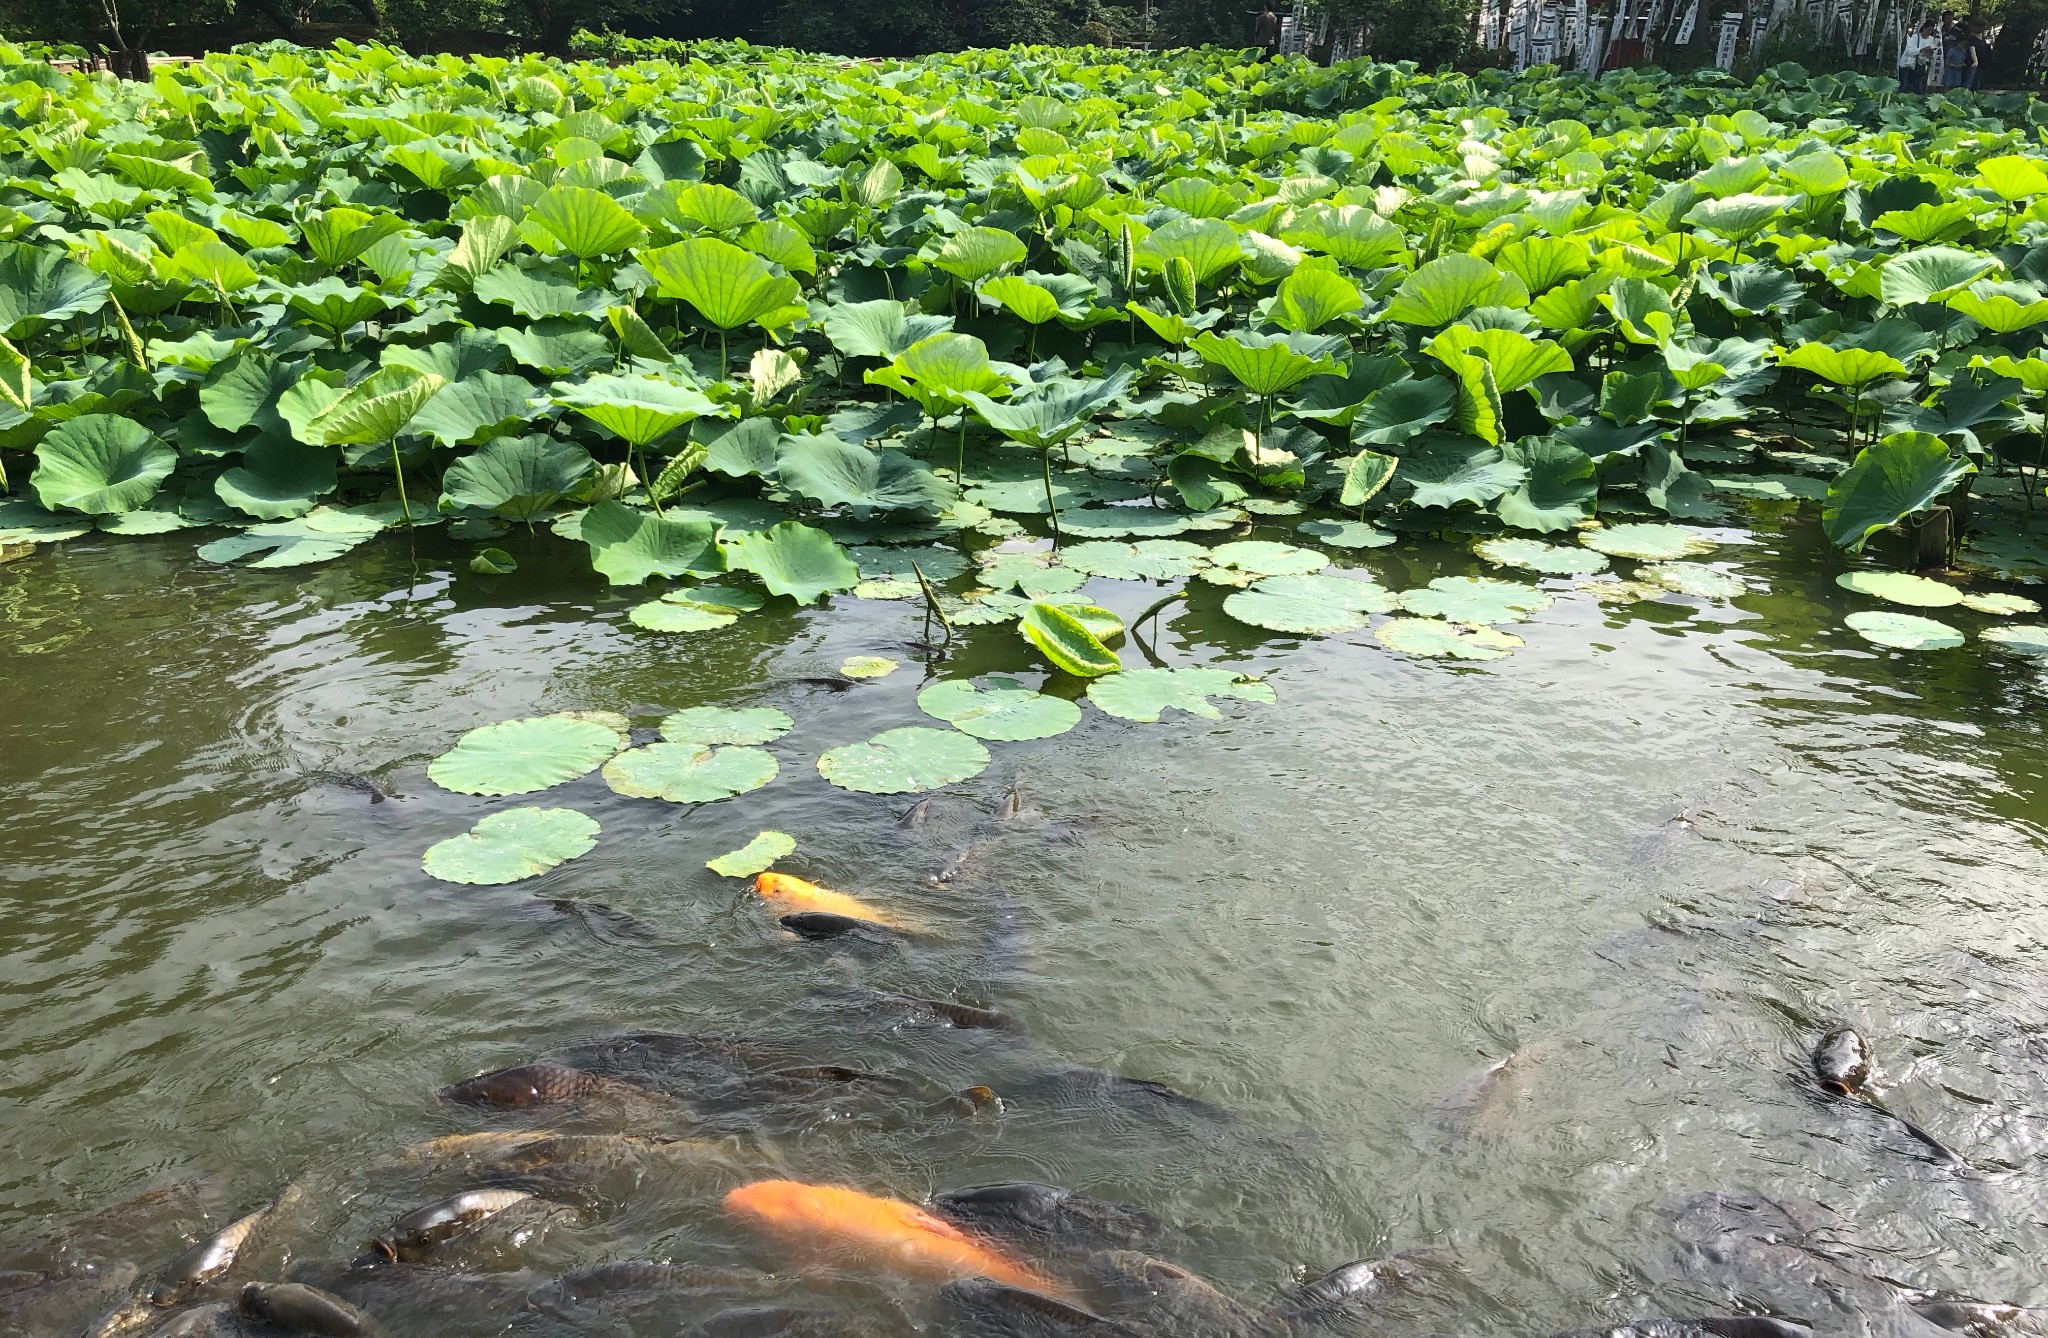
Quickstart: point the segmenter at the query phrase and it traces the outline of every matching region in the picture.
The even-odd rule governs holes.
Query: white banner
[[[1723,13],[1720,22],[1715,61],[1716,68],[1725,71],[1733,71],[1742,16],[1739,12]]]

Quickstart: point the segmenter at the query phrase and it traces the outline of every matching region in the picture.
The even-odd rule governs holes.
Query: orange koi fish
[[[916,932],[920,927],[913,922],[893,915],[852,896],[831,890],[790,875],[767,872],[756,876],[755,887],[757,894],[775,908],[778,914],[821,912],[861,920],[906,932]]]

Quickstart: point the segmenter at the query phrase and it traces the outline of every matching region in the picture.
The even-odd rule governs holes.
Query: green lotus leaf
[[[1741,192],[1698,202],[1685,214],[1685,221],[1736,242],[1747,240],[1784,215],[1789,207],[1800,202],[1798,196],[1766,195]]]
[[[1206,363],[1221,367],[1256,395],[1273,395],[1289,390],[1316,375],[1342,374],[1344,367],[1331,357],[1309,357],[1297,351],[1283,338],[1244,331],[1225,338],[1206,332],[1195,337],[1190,346]]]
[[[1398,464],[1395,458],[1367,450],[1354,455],[1346,465],[1338,503],[1345,507],[1361,507],[1384,488],[1394,477]]]
[[[1130,543],[1103,541],[1089,541],[1066,546],[1060,553],[1061,564],[1079,574],[1125,580],[1169,580],[1193,576],[1210,562],[1208,550],[1194,543],[1170,539],[1153,539]]]
[[[2041,603],[2028,597],[2002,592],[1967,592],[1962,595],[1961,605],[1974,611],[1996,616],[2008,617],[2023,613],[2037,613],[2041,611]]]
[[[1903,376],[1906,370],[1904,363],[1888,352],[1859,348],[1837,349],[1815,342],[1808,342],[1789,352],[1780,353],[1779,365],[1808,371],[1830,382],[1855,390],[1866,388],[1888,378]]]
[[[215,364],[198,392],[200,408],[210,423],[225,432],[236,433],[254,425],[269,433],[285,427],[276,409],[280,397],[300,380],[304,366],[283,363],[255,349],[244,348]]]
[[[384,517],[361,514],[371,508],[340,509],[317,507],[298,518],[250,526],[247,530],[200,546],[196,555],[205,561],[241,565],[257,569],[279,569],[329,561],[340,557],[380,532],[389,521]],[[396,520],[397,504],[391,504],[390,520]]]
[[[683,633],[715,630],[733,624],[743,612],[758,611],[764,605],[761,596],[751,591],[710,586],[697,586],[665,593],[661,598],[636,606],[628,612],[629,621],[648,630],[666,633]]]
[[[1396,542],[1396,537],[1362,521],[1316,519],[1303,522],[1296,529],[1297,534],[1335,548],[1347,550],[1369,549],[1390,546]]]
[[[1350,269],[1370,270],[1401,263],[1408,259],[1404,235],[1399,227],[1362,206],[1318,204],[1304,208],[1280,234],[1282,241],[1322,252]]]
[[[445,384],[440,376],[404,366],[392,366],[379,369],[327,405],[306,423],[306,436],[315,445],[379,445],[392,441]]]
[[[405,231],[405,221],[393,214],[373,214],[351,207],[344,206],[329,209],[305,219],[301,226],[305,243],[326,269],[331,271],[356,260],[382,239]]]
[[[63,422],[35,447],[37,466],[29,481],[44,509],[80,511],[89,515],[118,515],[142,509],[177,465],[177,453],[153,433],[131,419],[112,414],[87,414]]]
[[[111,289],[107,279],[69,258],[62,248],[13,242],[0,244],[0,334],[13,339],[34,332],[46,324],[99,310],[107,300]]]
[[[1541,293],[1571,279],[1587,274],[1592,266],[1587,244],[1576,237],[1549,237],[1532,235],[1507,243],[1495,256],[1496,263],[1504,272],[1520,279],[1529,293]]]
[[[602,778],[614,792],[631,797],[661,799],[675,803],[697,804],[714,802],[757,789],[772,781],[780,768],[773,755],[751,747],[713,747],[692,742],[659,742],[621,752],[603,765]]]
[[[429,763],[428,777],[445,789],[461,793],[496,796],[532,793],[587,775],[627,745],[625,718],[602,712],[568,712],[501,722],[469,730],[453,748]]]
[[[1313,334],[1331,321],[1361,310],[1365,300],[1354,284],[1323,262],[1306,262],[1280,282],[1271,311],[1271,320],[1284,329]]]
[[[960,230],[947,239],[932,262],[938,268],[969,284],[975,284],[1007,267],[1024,261],[1028,253],[1026,246],[1015,234],[999,228],[975,226]]]
[[[862,517],[875,510],[939,514],[959,498],[959,488],[904,452],[888,449],[871,449],[823,433],[783,437],[777,451],[776,477],[786,487],[825,506],[846,506]]]
[[[1061,315],[1060,301],[1049,289],[1020,276],[1009,275],[986,281],[980,288],[981,299],[998,305],[1027,324],[1036,325],[1049,323]]]
[[[1404,378],[1373,393],[1353,419],[1351,437],[1353,443],[1362,446],[1401,446],[1430,426],[1441,423],[1450,417],[1457,402],[1457,388],[1440,377]]]
[[[1563,547],[1525,538],[1501,537],[1474,544],[1474,553],[1495,565],[1511,566],[1555,576],[1588,575],[1606,570],[1609,564],[1605,555],[1583,548]]]
[[[1975,470],[1973,463],[1953,455],[1942,439],[1926,433],[1904,432],[1890,435],[1859,451],[1851,465],[1830,482],[1823,508],[1823,529],[1833,542],[1852,551],[1859,550],[1870,535],[1932,505]]]
[[[636,585],[655,575],[675,577],[695,573],[716,573],[726,570],[726,557],[716,541],[717,525],[707,520],[664,516],[636,509],[614,500],[596,503],[581,518],[581,536],[591,553],[592,566],[614,585]]]
[[[1376,629],[1375,635],[1387,648],[1414,656],[1482,661],[1502,658],[1524,644],[1520,638],[1488,626],[1466,626],[1426,617],[1391,618]]]
[[[845,677],[860,680],[886,677],[900,667],[900,663],[892,658],[876,656],[854,656],[843,661],[839,667],[840,674]]]
[[[2048,321],[2048,298],[2044,298],[2030,285],[1979,282],[1949,297],[1946,302],[1952,309],[1968,317],[1995,335],[2010,335]]]
[[[1422,617],[1441,618],[1457,623],[1486,624],[1521,621],[1551,605],[1551,595],[1526,584],[1482,577],[1437,577],[1425,588],[1411,589],[1399,596],[1402,609]]]
[[[1748,587],[1741,578],[1704,564],[1682,561],[1674,561],[1647,565],[1638,572],[1638,579],[1678,593],[1704,599],[1719,600],[1731,599],[1746,592]]]
[[[1188,515],[1159,507],[1143,506],[1115,506],[1079,508],[1071,511],[1063,506],[1061,510],[1061,529],[1070,538],[1168,537],[1199,528]],[[1043,511],[1042,494],[1038,506],[1015,508],[1027,511]],[[1232,510],[1227,513],[1241,518],[1244,513]]]
[[[661,248],[637,252],[640,262],[654,278],[660,296],[687,302],[711,325],[726,332],[755,322],[772,331],[787,325],[807,314],[798,300],[801,289],[795,278],[776,274],[767,261],[717,237],[698,236]]]
[[[835,304],[826,310],[820,325],[833,346],[845,356],[897,359],[919,342],[951,330],[953,318],[914,312],[902,302],[884,298],[862,302]],[[985,349],[982,362],[987,362]]]
[[[792,596],[801,604],[810,604],[828,593],[851,590],[860,581],[859,569],[825,531],[793,521],[786,521],[765,530],[744,534],[726,544],[726,554],[735,567],[754,572],[771,594]]]
[[[990,754],[982,743],[956,730],[919,727],[890,729],[868,740],[827,750],[819,758],[816,766],[823,779],[842,788],[864,793],[892,794],[928,791],[970,779],[989,766]]]
[[[1941,301],[1999,267],[1995,257],[1938,246],[1904,253],[1885,261],[1879,275],[1879,297],[1885,304],[1894,306]]]
[[[2048,657],[2048,626],[2036,625],[1991,626],[1979,634],[1979,639],[2017,653],[2039,657]]]
[[[1173,220],[1150,233],[1137,247],[1136,256],[1139,266],[1150,272],[1164,272],[1173,259],[1187,261],[1197,284],[1206,284],[1225,270],[1237,264],[1242,254],[1242,240],[1234,228],[1219,219],[1186,218]]]
[[[298,286],[286,291],[286,307],[306,323],[316,326],[338,342],[348,330],[387,311],[392,304],[382,293],[346,283],[332,275],[311,284]],[[208,282],[229,282],[216,274],[206,278]],[[200,247],[191,247],[179,252],[181,256]]]
[[[1103,644],[1103,638],[1077,615],[1074,608],[1034,600],[1019,616],[1019,632],[1058,669],[1078,677],[1090,678],[1116,672],[1121,666],[1120,658]]]
[[[526,216],[555,238],[566,251],[581,261],[620,254],[644,241],[647,231],[621,204],[602,191],[571,185],[555,185],[536,201]]]
[[[1066,562],[1054,565],[1050,554],[1031,552],[1011,553],[989,552],[980,555],[976,582],[997,591],[1018,590],[1029,598],[1045,598],[1074,591],[1085,583],[1087,572]]]
[[[505,262],[474,279],[473,292],[480,301],[506,306],[529,320],[577,316],[590,317],[603,313],[613,299],[606,292],[581,289],[574,278],[541,268],[529,268]]]
[[[662,737],[670,743],[713,745],[732,744],[753,745],[771,742],[783,736],[793,727],[793,720],[783,711],[770,707],[743,708],[697,707],[674,712],[664,719],[661,726]]]
[[[1266,577],[1224,599],[1224,611],[1239,622],[1275,631],[1303,634],[1331,634],[1357,630],[1367,625],[1369,614],[1390,612],[1395,606],[1394,594],[1373,583],[1334,575],[1292,575]]]
[[[1441,257],[1424,264],[1402,281],[1385,313],[1386,319],[1425,327],[1446,326],[1477,306],[1526,307],[1530,297],[1521,280],[1496,268],[1493,264],[1477,256],[1460,253]]]
[[[751,878],[769,869],[778,861],[794,852],[798,842],[791,836],[780,831],[768,830],[761,832],[743,847],[708,861],[705,866],[721,876],[735,878]]]
[[[987,688],[978,688],[968,680],[941,681],[919,691],[916,702],[922,711],[978,739],[1017,741],[1051,737],[1070,731],[1080,720],[1080,708],[1070,701],[1032,691],[1008,676],[991,676]]]
[[[1416,506],[1450,507],[1464,501],[1483,506],[1519,486],[1528,475],[1524,465],[1505,459],[1501,451],[1489,446],[1478,447],[1449,445],[1401,458],[1399,477],[1414,486],[1409,500]]]
[[[725,409],[694,387],[655,376],[599,375],[555,393],[554,402],[572,408],[637,447],[646,447],[670,432],[701,417],[723,416]]]
[[[915,400],[935,419],[952,408],[965,404],[967,395],[1007,393],[1012,387],[991,365],[985,344],[972,336],[944,333],[925,337],[895,358],[889,367],[868,372],[864,378],[868,383],[885,385]]]
[[[493,547],[487,547],[479,550],[470,562],[469,569],[476,574],[490,576],[510,575],[517,570],[517,560],[505,550]]]
[[[519,807],[487,815],[466,834],[436,843],[425,854],[421,867],[432,877],[452,883],[489,886],[510,883],[538,875],[593,848],[600,824],[580,813],[564,808]]]
[[[1883,611],[1866,611],[1849,614],[1844,622],[1863,639],[1887,648],[1903,650],[1926,650],[1947,649],[1961,646],[1965,640],[1963,633],[1950,625],[1932,619]]]
[[[544,403],[536,400],[534,385],[520,377],[485,371],[443,386],[411,420],[408,430],[430,436],[445,447],[463,445],[503,434],[539,416]]]
[[[505,360],[506,348],[492,331],[462,328],[449,340],[418,348],[393,344],[384,349],[381,361],[386,366],[407,366],[439,376],[446,382],[457,383],[496,369]]]
[[[955,549],[935,546],[901,547],[857,546],[848,550],[848,555],[855,563],[864,579],[914,579],[918,571],[931,581],[945,580],[964,573],[969,565],[965,556]]]
[[[301,516],[312,509],[320,498],[337,487],[337,462],[332,449],[304,445],[286,436],[264,436],[244,449],[240,465],[225,471],[215,481],[215,492],[223,502],[250,516],[271,521]]]
[[[1952,585],[1905,572],[1863,570],[1837,575],[1836,584],[1845,589],[1892,603],[1913,607],[1936,608],[1953,606],[1963,602],[1964,594]]]
[[[1106,714],[1145,724],[1159,722],[1165,709],[1178,709],[1203,718],[1220,719],[1222,714],[1210,699],[1224,697],[1270,705],[1278,699],[1272,687],[1263,680],[1223,669],[1187,667],[1130,669],[1092,681],[1086,695]]]
[[[548,436],[498,437],[450,465],[443,479],[442,510],[470,507],[489,511],[511,521],[531,521],[573,490],[592,470],[596,463],[583,447]]]
[[[1322,553],[1273,541],[1243,540],[1223,543],[1208,550],[1210,564],[1200,572],[1201,579],[1217,585],[1244,586],[1259,577],[1286,575],[1306,575],[1318,572],[1328,565],[1328,558]]]
[[[1556,437],[1546,436],[1508,443],[1501,449],[1505,461],[1522,467],[1526,474],[1519,488],[1499,498],[1496,510],[1503,522],[1514,527],[1549,532],[1569,529],[1586,517],[1586,504],[1598,494],[1598,473],[1592,458],[1575,446]]]
[[[963,397],[988,424],[1013,440],[1044,449],[1068,439],[1129,388],[1132,372],[1124,367],[1104,378],[1087,381],[1065,380],[1039,385],[1002,404],[984,394],[970,391]]]
[[[1584,546],[1607,556],[1659,562],[1688,558],[1709,552],[1718,546],[1716,541],[1699,530],[1675,525],[1651,523],[1628,523],[1608,526],[1581,534],[1580,541]]]
[[[596,331],[566,321],[546,321],[525,329],[501,327],[495,331],[495,338],[516,361],[548,376],[573,375],[614,362],[614,352],[608,340]]]

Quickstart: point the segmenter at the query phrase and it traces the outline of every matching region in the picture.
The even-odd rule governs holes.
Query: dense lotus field
[[[2031,531],[2048,389],[2048,165],[2029,98],[1898,98],[1887,81],[1773,70],[1751,87],[1722,77],[1421,76],[1394,66],[1257,65],[1235,53],[983,52],[887,64],[708,46],[629,64],[416,58],[350,46],[222,53],[139,84],[59,71],[2,45],[0,235],[0,555],[85,535],[192,533],[196,562],[294,568],[436,524],[473,543],[476,573],[509,571],[508,526],[553,532],[523,559],[588,563],[615,585],[652,585],[630,618],[649,633],[708,634],[776,598],[915,598],[950,626],[1013,621],[1057,669],[1094,678],[1117,670],[1119,622],[1075,593],[1089,577],[1236,586],[1224,609],[1247,625],[1300,635],[1361,630],[1405,653],[1490,659],[1520,644],[1504,628],[1552,599],[1527,573],[1582,579],[1603,599],[1734,597],[1743,581],[1712,562],[1717,524],[1761,507],[1810,508],[1845,550],[1944,504],[1961,520],[1961,561],[2011,576],[2048,568]],[[2008,648],[2048,652],[2048,630],[2000,623],[2032,601],[1856,562],[1842,579],[1880,602],[1969,607]],[[1409,531],[1465,537],[1501,574],[1385,589],[1355,559]],[[1877,607],[1851,621],[1879,644],[1934,649],[1966,638],[1951,624]]]

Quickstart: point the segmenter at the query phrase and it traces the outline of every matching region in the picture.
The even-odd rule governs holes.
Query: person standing
[[[1902,93],[1924,93],[1926,89],[1926,57],[1931,24],[1924,24],[1917,29],[1909,29],[1903,37],[1898,60],[1897,79]]]
[[[1977,59],[1967,23],[1956,23],[1949,29],[1944,50],[1944,86],[1953,89],[1967,89],[1975,87],[1977,76]]]
[[[1265,0],[1255,23],[1255,41],[1263,50],[1263,60],[1271,61],[1279,56],[1282,21],[1271,0]]]
[[[1970,79],[1967,86],[1974,91],[1980,88],[1984,69],[1987,67],[1992,54],[1989,41],[1972,24],[1965,29],[1974,56],[1974,62],[1970,68]]]

